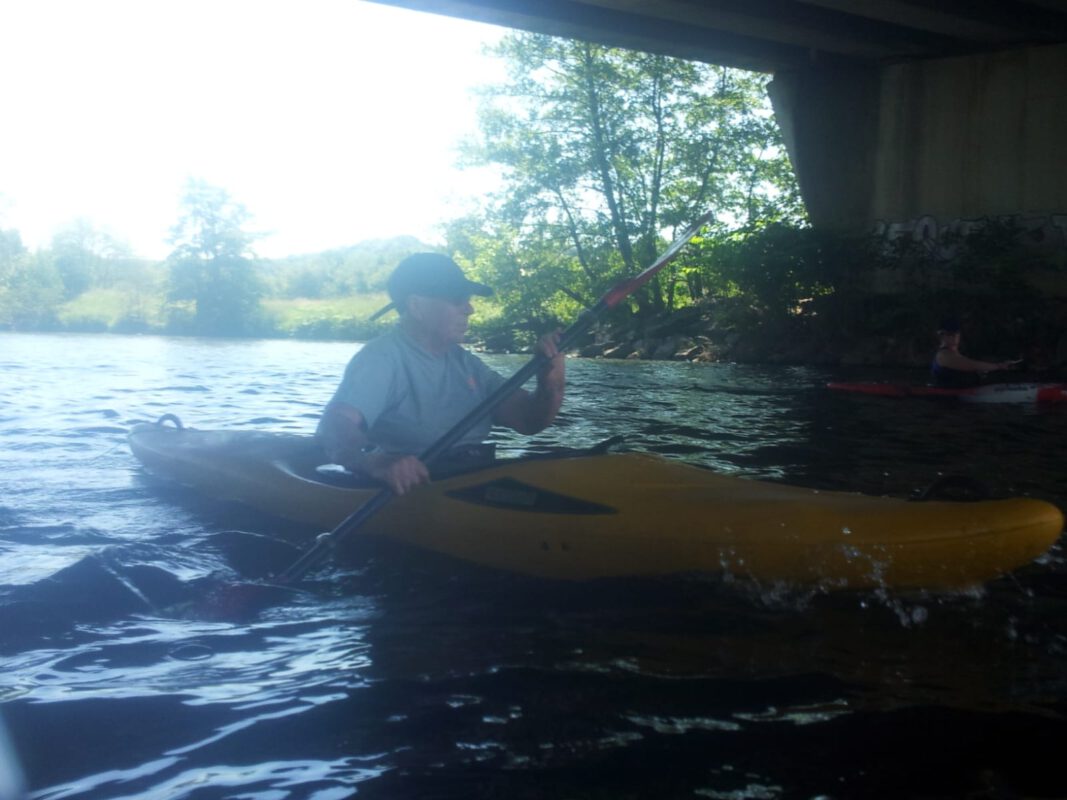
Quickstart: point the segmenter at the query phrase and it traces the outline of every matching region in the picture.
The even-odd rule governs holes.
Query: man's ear
[[[415,295],[410,295],[404,299],[403,304],[399,310],[417,321],[421,321],[423,314],[425,305],[424,300],[421,296]]]

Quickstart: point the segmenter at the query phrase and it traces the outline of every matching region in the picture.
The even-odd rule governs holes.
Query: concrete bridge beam
[[[875,222],[897,223],[928,215],[942,225],[963,219],[1009,215],[1061,214],[1067,211],[1067,59],[1067,45],[1053,45],[959,57],[846,69],[804,68],[778,72],[768,88],[813,225],[845,231],[870,230]]]

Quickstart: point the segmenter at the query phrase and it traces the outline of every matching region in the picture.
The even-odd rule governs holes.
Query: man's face
[[[442,346],[461,343],[464,339],[468,328],[469,318],[473,311],[469,296],[448,298],[414,295],[409,298],[409,312],[428,340]]]

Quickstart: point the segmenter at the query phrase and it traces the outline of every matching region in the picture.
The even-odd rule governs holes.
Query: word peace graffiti
[[[994,221],[1001,223],[1013,223],[1018,230],[1021,243],[1044,250],[1067,250],[1067,214],[1048,213],[1044,214],[1025,214],[959,219],[941,223],[932,215],[926,215],[907,222],[893,222],[877,221],[873,232],[875,236],[884,239],[886,243],[896,242],[902,238],[909,238],[926,248],[930,256],[949,262],[957,256],[961,242],[974,233],[984,228]]]

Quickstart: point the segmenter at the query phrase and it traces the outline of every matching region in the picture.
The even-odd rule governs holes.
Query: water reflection
[[[329,567],[300,592],[278,595],[262,613],[235,619],[182,593],[191,583],[242,579],[254,566],[223,544],[233,528],[285,538],[309,533],[145,478],[124,446],[128,426],[175,411],[191,426],[311,431],[353,348],[350,344],[176,340],[153,337],[4,336],[0,346],[1,385],[0,510],[0,698],[31,786],[38,798],[83,797],[546,797],[855,797],[1055,795],[1063,787],[1052,745],[1062,740],[1067,654],[1067,569],[1062,551],[978,590],[952,595],[873,593],[836,595],[721,576],[567,584],[500,574],[386,542],[359,541],[356,567]],[[997,494],[1032,494],[1067,506],[1067,478],[1058,459],[1067,416],[1061,411],[831,395],[820,388],[832,375],[812,369],[572,360],[568,399],[558,425],[531,440],[498,432],[500,446],[516,450],[591,445],[622,434],[626,448],[659,452],[744,477],[903,497],[949,472],[974,476]],[[508,374],[526,359],[492,355],[490,362]],[[78,387],[74,401],[55,387]]]

